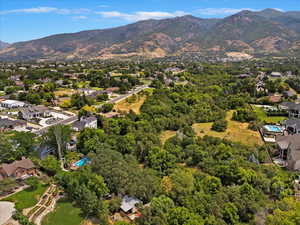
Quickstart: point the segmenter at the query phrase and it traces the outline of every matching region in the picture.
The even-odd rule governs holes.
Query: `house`
[[[20,110],[19,113],[19,117],[26,120],[29,120],[37,118],[42,118],[49,117],[51,114],[51,112],[47,107],[43,106],[34,106],[26,108]]]
[[[293,91],[289,90],[290,91],[284,91],[284,93],[283,93],[285,97],[289,98],[293,98],[297,96]]]
[[[281,102],[282,98],[282,95],[274,94],[275,95],[270,95],[269,97],[269,101],[273,103],[277,103]]]
[[[33,176],[37,174],[37,172],[35,166],[31,160],[23,157],[22,160],[13,162],[13,163],[8,164],[4,163],[0,165],[0,180],[2,180],[6,178],[23,179],[25,179],[31,176]]]
[[[97,118],[93,116],[89,117],[83,117],[79,120],[73,123],[72,129],[75,131],[80,131],[86,128],[93,128],[97,129]]]
[[[241,79],[243,79],[251,77],[251,75],[249,74],[240,74],[238,77]]]
[[[278,78],[282,77],[282,73],[278,72],[272,72],[271,75],[271,77]]]
[[[18,120],[11,120],[7,118],[0,118],[0,132],[19,129],[25,128],[27,124],[26,121]]]
[[[118,90],[121,88],[117,87],[113,87],[105,89],[105,92],[108,94],[112,94],[114,92],[120,91]]]
[[[14,100],[3,100],[5,101],[1,101],[0,106],[1,104],[1,107],[10,109],[14,108],[18,108],[25,107],[26,105],[25,103],[20,101]]]
[[[9,77],[9,80],[14,81],[20,81],[21,79],[21,75],[13,75]]]
[[[143,203],[140,200],[134,197],[124,196],[122,200],[120,208],[124,214],[125,213],[131,220],[133,220],[141,215],[140,214],[137,209],[136,207],[137,205]]]
[[[265,83],[262,81],[258,81],[256,84],[256,90],[257,92],[261,92],[265,91]]]
[[[86,95],[88,95],[86,96],[91,95],[97,91],[92,89],[86,88],[79,88],[78,91],[80,94]]]
[[[285,127],[285,128],[289,133],[290,134],[300,134],[300,119],[289,119],[282,122],[282,123]]]
[[[289,118],[291,118],[300,119],[300,104],[298,104],[291,102],[284,102],[279,105],[280,108],[288,111],[289,113]]]
[[[277,136],[276,138],[276,142],[278,146],[280,154],[280,158],[286,162],[286,165],[289,169],[294,170],[299,170],[300,168],[300,134],[295,134],[297,135],[281,136]]]
[[[23,85],[25,84],[21,81],[15,81],[15,85],[21,87],[25,86]]]

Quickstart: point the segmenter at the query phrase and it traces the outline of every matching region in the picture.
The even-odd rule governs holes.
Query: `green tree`
[[[228,124],[227,120],[223,119],[222,120],[218,120],[214,122],[211,129],[218,132],[222,132],[226,131]]]
[[[60,164],[59,162],[54,156],[50,155],[48,156],[40,162],[40,166],[45,170],[51,175],[55,175],[56,173],[60,171]]]
[[[28,186],[29,185],[32,190],[33,190],[37,189],[39,181],[38,182],[38,178],[33,176],[34,177],[27,178],[25,182]]]
[[[43,142],[49,146],[54,148],[58,157],[59,160],[62,160],[64,151],[66,150],[67,143],[70,141],[71,135],[71,130],[70,126],[62,125],[57,125],[50,127],[48,131],[43,137]]]
[[[226,223],[231,224],[233,225],[238,223],[239,219],[238,210],[236,206],[232,203],[226,203],[223,208],[223,210],[222,212],[223,218]]]

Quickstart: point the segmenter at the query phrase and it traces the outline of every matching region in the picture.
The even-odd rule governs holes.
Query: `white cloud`
[[[37,7],[35,8],[31,8],[17,9],[0,11],[0,15],[12,14],[23,13],[49,13],[66,14],[64,15],[71,14],[76,14],[87,13],[91,11],[88,9],[63,9],[52,7]]]
[[[89,18],[87,16],[79,15],[81,16],[76,16],[72,17],[73,19],[78,20],[84,20]]]
[[[227,15],[234,14],[240,12],[244,10],[257,11],[257,9],[245,8],[238,8],[240,9],[234,8],[203,8],[205,9],[200,9],[196,10],[196,12],[202,15],[210,16],[219,15]]]
[[[102,4],[104,5],[98,5],[99,8],[108,8],[109,6],[110,5],[106,5]]]
[[[179,16],[183,16],[188,14],[182,11],[168,12],[153,11],[151,12],[144,11],[140,11],[132,13],[124,13],[117,11],[107,11],[105,12],[96,12],[96,14],[98,14],[105,18],[116,18],[123,19],[129,21],[137,21],[151,19],[158,19],[175,17]]]

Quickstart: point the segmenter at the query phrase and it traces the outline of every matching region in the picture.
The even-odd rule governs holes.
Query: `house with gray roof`
[[[300,119],[300,104],[295,103],[291,102],[284,102],[280,104],[279,107],[281,109],[287,110],[289,114],[289,118]]]
[[[282,122],[282,123],[285,127],[285,128],[289,133],[290,134],[300,134],[300,119],[289,119]]]
[[[26,127],[27,124],[26,121],[20,120],[13,120],[6,118],[0,118],[0,132],[5,131],[13,130],[15,129],[22,128]]]
[[[296,135],[282,136],[277,136],[276,138],[276,142],[278,146],[280,152],[280,156],[282,160],[286,161],[287,167],[292,170],[300,170],[300,134],[294,134]]]
[[[31,120],[37,118],[45,118],[50,116],[51,112],[47,107],[40,105],[42,106],[34,106],[22,109],[19,112],[19,117],[26,120]]]
[[[134,197],[126,196],[124,196],[122,200],[121,206],[120,207],[123,212],[128,213],[132,213],[136,211],[136,205],[143,202],[140,201],[140,200]]]
[[[97,118],[93,116],[89,116],[91,117],[83,117],[79,120],[73,123],[72,128],[74,131],[78,131],[77,132],[82,130],[86,128],[92,128],[97,129]]]

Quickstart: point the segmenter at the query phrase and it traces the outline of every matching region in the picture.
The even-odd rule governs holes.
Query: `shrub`
[[[34,223],[30,222],[29,219],[20,212],[18,211],[17,210],[13,216],[13,219],[17,220],[21,225],[34,225]]]
[[[238,109],[237,111],[233,113],[233,115],[232,119],[236,121],[243,122],[248,122],[257,120],[257,116],[254,112],[249,109]]]
[[[222,132],[226,131],[226,130],[228,126],[228,122],[224,119],[220,120],[218,120],[214,122],[211,129],[218,132]]]

